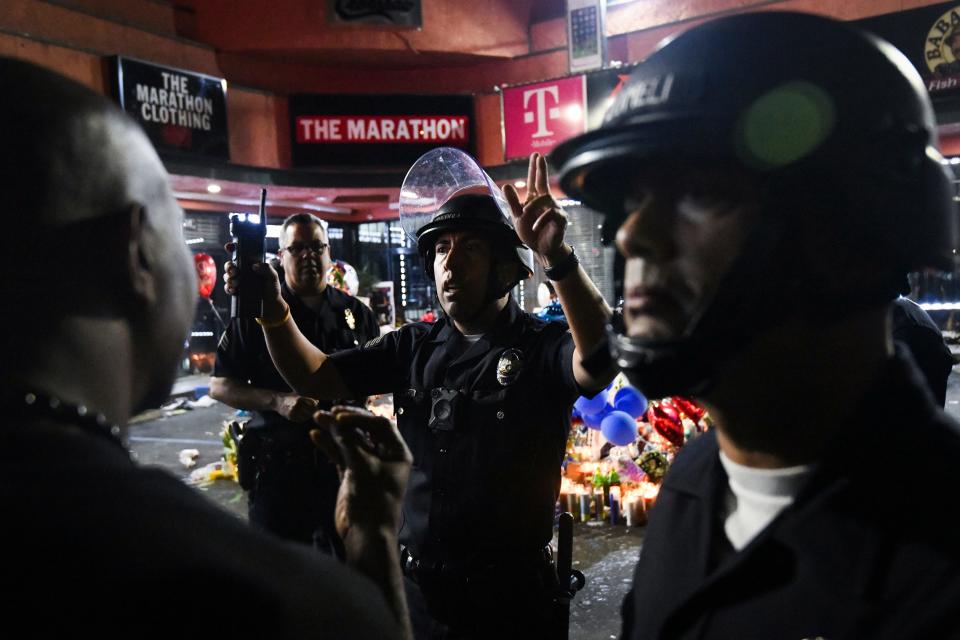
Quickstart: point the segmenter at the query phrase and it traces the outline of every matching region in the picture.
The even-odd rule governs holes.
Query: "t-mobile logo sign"
[[[560,118],[560,107],[556,106],[559,101],[557,85],[550,86],[527,90],[523,92],[524,121],[527,125],[536,121],[537,129],[532,135],[533,138],[540,138],[553,135],[553,131],[548,128],[548,120],[555,120]],[[535,99],[535,110],[529,110],[531,99]],[[547,98],[548,94],[552,99],[553,106],[547,107]]]
[[[584,103],[585,81],[582,75],[522,86],[505,88],[502,96],[505,157],[509,159],[528,157],[531,152],[547,153],[562,141],[582,133],[585,129]]]

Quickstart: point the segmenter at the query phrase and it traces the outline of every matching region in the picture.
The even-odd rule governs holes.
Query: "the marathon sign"
[[[453,146],[473,154],[474,137],[473,96],[381,95],[348,95],[300,94],[289,97],[293,165],[298,166],[359,166],[364,165],[406,167],[430,149],[440,146]]]
[[[433,143],[452,146],[464,146],[469,140],[469,118],[462,116],[301,116],[296,119],[296,137],[298,143],[315,143],[319,144],[334,143]]]
[[[532,152],[547,153],[561,142],[586,131],[585,94],[585,80],[583,75],[504,89],[502,95],[502,106],[506,160],[528,157]]]
[[[226,115],[226,84],[223,79],[166,67],[158,66],[119,56],[112,60],[115,67],[114,88],[116,97],[125,111],[143,126],[151,140],[160,150],[196,154],[224,159],[229,157]]]

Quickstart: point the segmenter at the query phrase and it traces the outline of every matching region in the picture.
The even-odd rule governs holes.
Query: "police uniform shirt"
[[[320,311],[316,312],[305,304],[284,282],[281,286],[281,296],[290,305],[291,315],[300,330],[307,339],[326,354],[361,345],[379,335],[379,328],[372,311],[357,299],[331,286],[327,286],[320,295],[321,301]],[[234,318],[230,323],[219,342],[214,371],[214,376],[246,381],[255,387],[284,392],[292,391],[274,365],[269,354],[261,328],[254,320]],[[274,411],[258,412],[250,426],[288,422]],[[321,408],[330,407],[321,403]]]
[[[405,500],[400,540],[425,566],[469,564],[479,555],[490,552],[534,553],[551,539],[555,505],[573,401],[580,392],[572,370],[573,341],[564,323],[543,321],[526,313],[511,299],[491,331],[470,345],[444,315],[435,324],[412,323],[355,349],[332,355],[338,372],[354,394],[393,392],[399,429],[413,453],[414,462]],[[452,428],[430,428],[431,409],[441,394],[453,395]]]
[[[909,351],[935,398],[941,407],[945,406],[948,380],[954,364],[952,353],[944,341],[940,329],[923,308],[907,298],[900,297],[892,302],[892,333],[894,340],[907,346]]]

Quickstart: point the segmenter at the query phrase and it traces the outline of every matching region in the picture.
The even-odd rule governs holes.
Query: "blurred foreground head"
[[[3,266],[2,295],[8,310],[3,352],[7,380],[92,406],[121,421],[132,411],[163,401],[168,393],[194,311],[195,273],[182,237],[182,213],[169,188],[168,177],[154,149],[142,130],[105,97],[53,72],[22,61],[0,57],[0,168],[0,190],[5,204],[4,231],[0,236]]]
[[[666,42],[633,72],[599,129],[567,142],[553,153],[564,191],[605,215],[605,236],[614,239],[625,260],[624,327],[615,342],[621,367],[647,395],[702,394],[714,384],[719,365],[741,352],[746,344],[770,328],[791,319],[825,322],[886,304],[901,290],[905,272],[929,267],[951,270],[956,242],[952,185],[936,147],[934,114],[921,79],[906,57],[891,45],[844,22],[808,14],[765,12],[728,16],[695,27]]]

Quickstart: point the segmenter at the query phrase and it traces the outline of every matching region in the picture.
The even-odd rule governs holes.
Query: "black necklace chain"
[[[74,426],[94,435],[107,439],[127,453],[129,451],[122,437],[119,425],[109,423],[103,414],[91,412],[85,405],[76,405],[65,402],[56,397],[33,391],[9,390],[2,395],[2,405],[9,415],[24,417],[39,417],[51,419]]]

